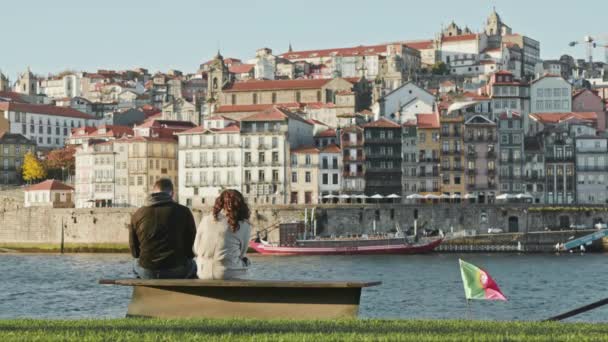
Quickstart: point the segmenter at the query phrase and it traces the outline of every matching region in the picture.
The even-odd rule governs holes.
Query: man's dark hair
[[[155,182],[153,189],[155,191],[161,192],[170,193],[174,191],[173,184],[171,180],[167,178],[161,178]]]

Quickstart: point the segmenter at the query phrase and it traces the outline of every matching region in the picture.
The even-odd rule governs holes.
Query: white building
[[[243,190],[242,173],[243,169],[240,128],[237,122],[218,116],[214,116],[204,121],[203,125],[177,134],[179,138],[178,153],[179,200],[181,204],[191,207],[206,205],[212,205],[222,190],[227,189]]]
[[[40,81],[40,91],[48,97],[52,99],[59,99],[70,98],[82,95],[81,74],[71,73],[54,77],[50,77]]]
[[[257,50],[254,65],[254,75],[255,79],[261,80],[262,79],[271,80],[275,80],[276,64],[276,57],[272,55],[272,50],[268,48],[264,48]]]
[[[284,108],[276,107],[248,116],[241,120],[241,135],[243,150],[243,194],[251,204],[288,204],[289,186],[288,179],[290,151],[293,147],[313,145],[313,125],[298,115]]]
[[[53,179],[51,180],[47,180],[24,189],[25,195],[24,207],[40,207],[63,208],[69,208],[74,207],[73,198],[74,189],[72,187]]]
[[[4,129],[12,133],[20,134],[37,143],[38,148],[45,148],[49,149],[60,148],[64,146],[65,141],[69,136],[72,128],[88,126],[97,126],[99,122],[96,118],[90,115],[68,107],[59,107],[48,105],[39,105],[11,102],[0,102],[0,128]]]
[[[319,155],[319,178],[318,182],[320,199],[321,197],[327,195],[339,195],[342,184],[342,153],[340,147],[334,144],[321,147]]]
[[[565,80],[560,74],[556,75],[546,75],[539,78],[530,83],[530,113],[564,113],[572,111],[572,85]]]
[[[604,204],[608,203],[608,193],[607,189],[608,183],[608,138],[592,135],[584,135],[575,137],[576,174],[577,176],[576,193],[576,197],[579,204]]]
[[[372,105],[372,111],[376,120],[382,117],[386,117],[401,123],[405,123],[406,121],[416,119],[416,114],[434,112],[435,110],[435,96],[412,82],[409,82],[404,84],[380,98],[377,102]]]

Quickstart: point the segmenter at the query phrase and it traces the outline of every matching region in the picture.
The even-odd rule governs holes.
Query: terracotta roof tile
[[[291,150],[291,153],[298,154],[302,153],[303,154],[311,154],[318,153],[321,151],[315,146],[301,146]]]
[[[417,122],[418,128],[429,129],[438,129],[440,126],[438,113],[431,113],[429,114],[417,114]]]
[[[331,144],[326,146],[319,152],[324,153],[339,153],[341,152],[341,148],[335,144]]]
[[[229,72],[232,73],[237,74],[250,73],[253,69],[256,66],[253,64],[238,64],[234,65],[229,66]]]
[[[46,180],[42,182],[28,187],[23,190],[26,191],[41,191],[62,190],[73,190],[75,189],[59,181],[52,179],[49,180]]]
[[[399,128],[402,127],[398,124],[390,120],[383,117],[378,120],[368,123],[362,125],[363,128]]]
[[[283,121],[287,119],[295,120],[303,122],[312,125],[301,117],[285,108],[275,106],[275,107],[256,113],[241,119],[242,122],[257,121]]]
[[[530,117],[542,123],[547,124],[553,124],[573,119],[588,121],[597,121],[597,113],[593,112],[565,112],[563,113],[531,113]]]
[[[238,82],[234,83],[224,90],[224,92],[242,92],[258,90],[260,91],[265,90],[277,90],[300,89],[320,89],[328,83],[332,81],[332,79],[301,79],[297,80],[254,80]]]
[[[315,137],[321,138],[326,137],[336,137],[336,130],[332,128],[325,130],[320,132],[315,135]]]
[[[294,108],[299,108],[304,104],[296,103],[283,103],[279,104],[268,104],[246,105],[225,105],[219,106],[215,113],[227,113],[250,112],[257,112],[269,109],[275,106],[280,106],[282,107],[296,109]]]
[[[96,119],[92,116],[69,107],[60,107],[49,105],[31,104],[12,102],[0,102],[0,110],[15,111],[30,113],[49,115],[54,116],[58,116],[78,118],[85,119]]]
[[[477,34],[463,34],[465,35],[451,36],[446,36],[442,37],[442,42],[455,42],[473,40],[479,39],[478,38]]]

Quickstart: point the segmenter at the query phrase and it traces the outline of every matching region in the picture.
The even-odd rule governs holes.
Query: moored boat
[[[440,245],[443,240],[442,238],[423,242],[411,243],[405,238],[357,238],[353,239],[326,239],[304,240],[297,240],[295,244],[291,245],[272,244],[259,239],[250,241],[250,247],[260,254],[267,255],[361,255],[394,254],[419,254],[431,252]]]

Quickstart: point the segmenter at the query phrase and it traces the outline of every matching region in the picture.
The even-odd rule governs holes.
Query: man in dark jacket
[[[173,185],[170,179],[160,179],[155,183],[152,194],[148,197],[146,206],[140,208],[133,214],[129,228],[129,240],[131,253],[135,260],[134,271],[139,278],[153,279],[162,278],[190,278],[196,276],[196,266],[193,260],[193,245],[196,234],[196,226],[192,214],[188,208],[177,203],[173,199]]]

